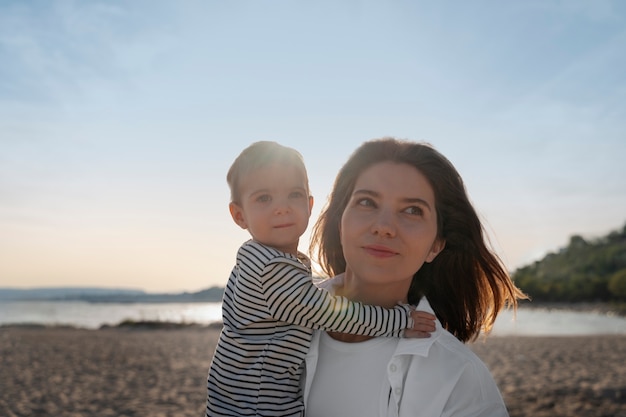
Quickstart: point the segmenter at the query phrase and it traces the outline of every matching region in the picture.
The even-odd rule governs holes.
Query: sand
[[[472,349],[480,356],[491,371],[501,391],[511,417],[531,416],[538,417],[576,416],[583,417],[626,417],[626,335],[607,336],[545,337],[489,337],[485,343],[479,342],[473,344]]]
[[[0,329],[0,417],[27,416],[151,416],[198,417],[204,415],[206,375],[218,333],[215,329],[197,328],[145,330],[112,328],[99,330],[6,327]],[[592,337],[494,337],[470,345],[491,370],[501,390],[512,417],[527,416],[603,416],[626,417],[626,335]]]

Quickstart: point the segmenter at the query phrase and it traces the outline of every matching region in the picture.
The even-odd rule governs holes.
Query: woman
[[[323,271],[333,278],[322,285],[330,291],[356,301],[387,307],[406,301],[422,310],[434,311],[438,319],[436,330],[429,339],[402,340],[333,333],[316,332],[306,360],[306,376],[303,380],[306,417],[330,415],[351,416],[504,416],[508,414],[496,385],[484,364],[463,344],[490,330],[499,311],[507,304],[515,308],[518,298],[525,297],[515,286],[498,258],[487,246],[480,221],[468,198],[461,178],[451,163],[428,144],[385,138],[364,143],[355,152],[339,172],[328,202],[314,227],[312,243]]]

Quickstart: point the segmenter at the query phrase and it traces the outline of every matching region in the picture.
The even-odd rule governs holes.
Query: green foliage
[[[541,260],[517,270],[513,275],[516,284],[534,300],[541,301],[558,301],[567,302],[590,301],[617,301],[626,299],[626,224],[622,230],[612,232],[605,237],[589,241],[578,235],[572,236],[567,247],[563,248],[557,253],[550,253]]]
[[[626,299],[626,269],[622,269],[617,272],[613,274],[609,280],[608,285],[609,290],[614,296],[619,298]]]

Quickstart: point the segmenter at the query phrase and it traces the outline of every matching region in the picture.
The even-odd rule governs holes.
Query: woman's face
[[[403,299],[394,301],[404,301],[414,273],[426,262],[432,261],[445,245],[437,237],[437,221],[434,192],[425,176],[409,164],[389,162],[380,162],[366,169],[358,177],[353,191],[341,218],[340,235],[346,261],[346,277],[364,285],[374,288],[383,286],[385,293],[403,294]]]

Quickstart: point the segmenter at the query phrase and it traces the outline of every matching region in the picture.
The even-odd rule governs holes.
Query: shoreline
[[[0,329],[5,328],[69,328],[94,330],[112,328],[183,328],[188,327],[211,328],[221,328],[222,323],[219,319],[209,322],[201,322],[190,320],[181,320],[139,319],[125,318],[116,323],[106,323],[102,324],[94,323],[88,325],[60,320],[52,323],[40,322],[10,322],[0,323]],[[524,301],[519,302],[518,311],[543,311],[550,312],[554,311],[595,314],[620,319],[626,319],[626,304],[622,304],[602,302],[584,302],[576,303]],[[501,312],[505,314],[512,310],[504,308]]]
[[[626,303],[596,302],[550,302],[521,300],[518,304],[518,308],[551,310],[558,310],[593,313],[626,317]]]

